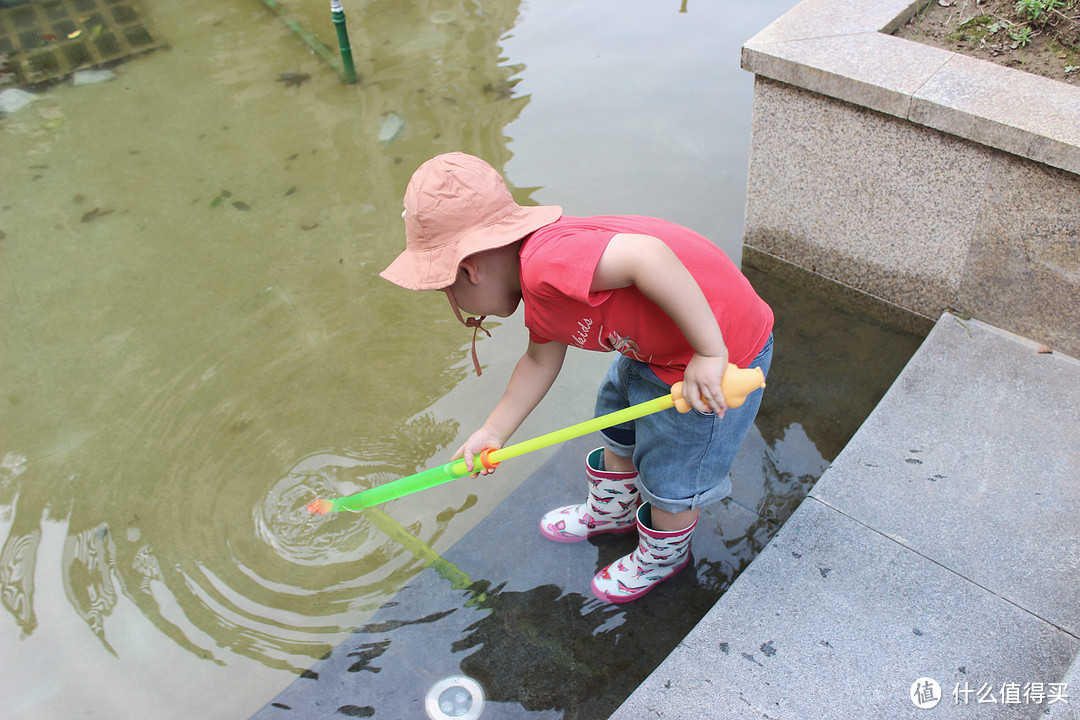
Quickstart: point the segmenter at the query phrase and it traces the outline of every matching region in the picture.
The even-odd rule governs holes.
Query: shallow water
[[[438,295],[403,292],[376,277],[402,246],[401,195],[413,168],[433,154],[459,148],[483,156],[505,171],[521,202],[561,203],[569,214],[633,212],[660,215],[697,228],[738,258],[752,77],[738,69],[738,46],[794,2],[690,4],[605,1],[459,4],[378,1],[346,8],[361,83],[350,87],[256,0],[158,0],[147,7],[168,47],[120,65],[107,83],[48,87],[29,107],[0,120],[0,429],[0,692],[7,717],[246,717],[386,603],[431,559],[462,537],[551,454],[539,453],[500,469],[498,482],[463,480],[390,504],[383,515],[310,517],[303,509],[314,494],[346,494],[443,462],[496,401],[526,337],[513,319],[478,344],[485,377],[472,378],[467,336]],[[796,375],[788,382],[799,403],[758,423],[766,451],[780,455],[781,489],[762,488],[736,499],[772,522],[834,454],[872,404],[847,409],[842,389],[804,399]],[[607,359],[572,356],[555,391],[518,434],[523,439],[589,417],[595,380]],[[323,2],[290,3],[289,15],[336,45]],[[886,385],[914,345],[902,337],[872,387]],[[283,72],[311,76],[299,84],[278,81]]]

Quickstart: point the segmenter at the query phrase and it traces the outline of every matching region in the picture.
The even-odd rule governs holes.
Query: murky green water
[[[0,596],[0,693],[7,717],[246,717],[377,609],[424,565],[383,527],[309,516],[302,508],[315,494],[346,494],[443,462],[495,403],[526,337],[513,321],[478,345],[486,375],[471,378],[467,336],[439,296],[401,291],[376,277],[404,243],[399,200],[413,168],[435,153],[459,149],[483,156],[506,172],[521,202],[561,203],[569,214],[636,213],[660,215],[703,231],[738,258],[752,78],[738,69],[738,45],[794,2],[706,3],[602,2],[346,2],[360,84],[348,87],[258,0],[157,0],[146,5],[157,31],[171,46],[117,66],[115,79],[90,86],[57,85],[0,123]],[[465,480],[393,504],[393,520],[438,552],[466,533],[541,462],[543,455],[501,469],[498,483]],[[553,394],[519,434],[524,438],[589,417],[594,385],[606,357],[573,356]],[[787,416],[771,418],[763,440],[774,445],[800,428],[810,465],[820,466],[841,441]],[[289,3],[289,15],[335,45],[324,2]],[[282,72],[311,76],[301,84],[279,82]]]

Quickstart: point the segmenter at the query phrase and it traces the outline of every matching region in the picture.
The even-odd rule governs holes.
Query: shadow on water
[[[495,703],[517,704],[529,712],[556,711],[564,718],[598,718],[608,716],[696,624],[712,605],[710,593],[695,590],[684,581],[682,591],[692,601],[677,603],[677,613],[670,617],[658,618],[659,608],[653,603],[630,604],[625,609],[597,603],[593,598],[565,592],[555,585],[542,585],[526,591],[494,591],[485,606],[491,613],[466,628],[466,637],[454,643],[451,649],[456,652],[473,652],[461,661],[461,671],[487,688],[488,698]]]
[[[527,47],[518,1],[467,2],[450,10],[433,2],[373,2],[347,8],[360,83],[351,87],[306,51],[276,15],[250,0],[157,0],[147,8],[169,47],[115,67],[116,78],[94,86],[55,85],[1,121],[3,213],[0,230],[0,689],[10,718],[69,717],[76,710],[101,716],[244,717],[296,678],[323,687],[345,676],[339,706],[360,717],[371,707],[421,717],[423,690],[445,675],[462,672],[479,678],[502,715],[544,713],[586,718],[609,710],[657,664],[757,553],[868,412],[915,344],[862,330],[864,324],[762,277],[753,279],[777,310],[777,355],[758,429],[740,458],[732,500],[714,507],[695,540],[695,569],[655,592],[654,602],[615,610],[593,600],[587,586],[594,570],[628,550],[621,541],[549,549],[533,530],[539,513],[577,497],[581,444],[570,445],[523,485],[488,485],[479,497],[458,489],[395,502],[377,512],[314,517],[302,510],[315,494],[347,494],[441,463],[495,401],[512,364],[505,350],[484,347],[484,384],[469,376],[468,341],[441,298],[399,291],[376,276],[401,248],[401,196],[412,169],[435,153],[465,149],[504,169],[512,156],[506,128],[515,127],[514,152],[557,179],[543,187],[514,190],[525,205],[543,190],[575,214],[611,212],[588,193],[602,187],[622,198],[661,197],[673,207],[712,208],[674,181],[693,172],[725,177],[701,157],[717,144],[713,118],[696,134],[647,119],[650,104],[683,115],[706,99],[641,101],[642,108],[591,122],[588,114],[699,68],[678,66],[684,33],[702,47],[714,46],[714,31],[683,24],[657,38],[652,69],[592,89],[584,85],[586,67],[541,78],[502,50],[513,34]],[[587,3],[528,11],[550,61],[570,45],[593,60],[640,47],[640,31],[658,11],[677,19],[679,8]],[[659,188],[642,168],[596,176],[625,157],[624,145],[600,142],[625,125],[650,135],[652,151],[670,160]],[[780,2],[728,7],[745,25],[730,48],[730,74],[750,85],[737,66],[737,44],[787,8]],[[569,376],[553,392],[543,429],[557,427],[591,403]],[[287,11],[335,43],[323,2],[297,0]],[[529,138],[553,127],[551,109],[580,145],[562,153]],[[531,120],[519,79],[559,97]],[[652,615],[663,602],[672,606],[672,623],[653,633]],[[580,19],[587,12],[609,14],[603,33]],[[716,192],[696,182],[700,195],[738,197],[739,183]],[[525,342],[507,326],[498,339]]]
[[[605,718],[655,667],[708,610],[731,580],[730,565],[744,566],[735,554],[707,540],[696,544],[693,568],[651,593],[648,601],[616,606],[597,601],[587,589],[593,572],[628,552],[637,540],[629,537],[600,539],[571,548],[551,547],[529,522],[539,498],[535,484],[521,487],[500,509],[500,527],[477,527],[440,559],[440,565],[416,577],[373,618],[258,713],[255,718],[329,717],[336,713],[364,716],[401,713],[422,718],[425,695],[441,678],[462,674],[478,682],[486,693],[487,717],[534,717]],[[571,453],[562,453],[545,468],[559,487],[565,484],[558,468],[584,445],[578,444]],[[462,585],[463,580],[481,573],[500,578],[497,586],[484,579]]]

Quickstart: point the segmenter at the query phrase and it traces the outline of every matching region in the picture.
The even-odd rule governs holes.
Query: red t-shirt
[[[555,341],[589,350],[615,351],[649,364],[659,378],[670,385],[681,380],[687,364],[695,352],[671,318],[634,286],[595,293],[590,292],[594,271],[612,236],[622,233],[649,235],[664,241],[676,254],[701,288],[714,311],[732,363],[746,368],[764,346],[772,330],[774,314],[727,255],[707,239],[684,227],[656,218],[633,216],[602,216],[583,218],[565,216],[529,235],[521,247],[521,279],[525,318],[533,342]]]

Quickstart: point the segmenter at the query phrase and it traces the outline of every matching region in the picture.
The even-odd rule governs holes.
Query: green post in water
[[[342,5],[340,0],[331,0],[332,19],[336,29],[343,66],[342,76],[346,83],[357,83],[357,76],[352,55],[346,24],[346,20]]]

